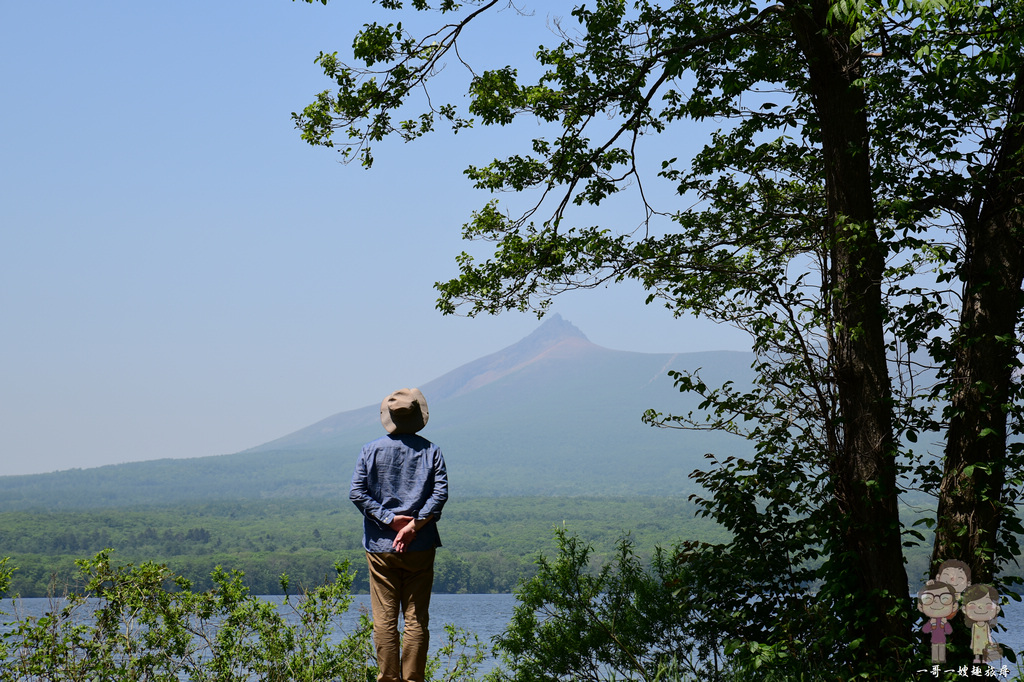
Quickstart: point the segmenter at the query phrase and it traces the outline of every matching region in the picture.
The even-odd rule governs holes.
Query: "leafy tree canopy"
[[[373,145],[390,136],[412,141],[443,123],[457,132],[476,124],[507,126],[523,116],[540,122],[540,136],[522,140],[522,152],[466,168],[475,187],[529,197],[528,209],[511,213],[493,199],[471,216],[463,236],[494,245],[485,261],[462,253],[458,278],[437,284],[443,313],[546,309],[553,295],[633,279],[676,314],[694,313],[750,331],[760,379],[752,392],[705,385],[698,375],[677,374],[679,388],[705,397],[699,414],[646,414],[652,425],[724,429],[757,444],[753,458],[715,458],[697,477],[707,491],[702,510],[734,531],[735,578],[766,598],[755,616],[807,624],[764,644],[829,661],[833,670],[907,672],[914,638],[902,546],[925,538],[898,518],[898,497],[916,489],[935,496],[933,566],[945,558],[968,561],[977,582],[992,580],[1018,549],[1014,537],[1022,528],[1012,511],[1021,484],[1019,338],[1024,252],[1022,225],[1024,122],[1024,2],[791,0],[761,5],[734,0],[600,0],[578,5],[535,55],[539,78],[521,78],[519,64],[484,69],[462,61],[458,46],[479,16],[505,9],[508,23],[528,9],[507,1],[382,3],[403,19],[415,11],[439,11],[438,27],[415,37],[399,22],[367,25],[355,36],[351,59],[322,53],[317,61],[334,84],[294,118],[307,143],[332,147],[370,167]],[[467,65],[467,106],[431,97],[432,80],[446,64]],[[588,224],[595,208],[626,194],[640,199],[634,226]],[[825,608],[810,620],[787,596],[812,584]],[[696,153],[684,155],[677,137],[712,122],[714,130]]]

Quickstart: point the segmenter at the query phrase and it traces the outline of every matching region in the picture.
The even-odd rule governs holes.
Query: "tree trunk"
[[[1019,74],[1009,118],[991,176],[976,203],[981,207],[976,215],[965,215],[965,255],[963,299],[958,335],[954,338],[954,368],[950,377],[951,393],[943,478],[940,487],[935,541],[932,556],[932,573],[942,561],[956,558],[971,566],[973,583],[992,582],[996,568],[993,559],[1003,508],[1007,436],[1007,405],[1017,361],[1016,326],[1021,310],[1021,286],[1024,275],[1024,97],[1024,76]]]
[[[863,654],[882,663],[894,663],[894,650],[910,641],[909,622],[900,604],[906,600],[908,582],[903,563],[898,512],[890,383],[885,352],[881,283],[885,254],[875,231],[873,194],[871,185],[867,107],[863,91],[856,84],[860,54],[838,22],[826,22],[827,1],[814,1],[811,15],[797,10],[793,16],[793,29],[807,62],[810,90],[821,127],[828,217],[834,227],[831,243],[833,313],[835,324],[832,356],[842,418],[843,442],[832,470],[836,503],[841,522],[839,545],[831,553],[834,570],[841,570],[849,593],[849,612],[858,614],[848,636],[861,640]]]

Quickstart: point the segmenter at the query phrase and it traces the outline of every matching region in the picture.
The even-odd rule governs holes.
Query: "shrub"
[[[367,614],[361,614],[355,632],[345,632],[341,619],[352,603],[351,586],[354,574],[346,561],[336,564],[333,579],[290,596],[288,575],[279,578],[286,595],[282,608],[250,594],[239,571],[226,572],[218,566],[212,574],[213,588],[204,592],[193,592],[191,582],[155,563],[114,565],[107,549],[90,559],[77,561],[81,587],[68,586],[63,594],[51,594],[51,609],[40,618],[16,617],[0,635],[0,682],[41,680],[68,681],[247,682],[251,680],[311,682],[366,682],[375,678],[377,670],[371,639],[372,624]],[[436,658],[429,663],[433,678],[454,682],[471,678],[483,656],[482,648],[469,633],[447,626],[448,641],[440,653],[450,659],[444,672]],[[0,560],[0,592],[9,588],[11,572],[6,559]]]

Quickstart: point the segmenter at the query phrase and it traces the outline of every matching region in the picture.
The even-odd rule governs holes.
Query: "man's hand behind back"
[[[389,526],[393,531],[399,532],[411,522],[415,521],[414,517],[405,515],[395,515]]]
[[[406,551],[409,545],[415,538],[416,530],[414,521],[410,521],[406,526],[399,531],[397,536],[393,543],[395,551],[400,553]]]

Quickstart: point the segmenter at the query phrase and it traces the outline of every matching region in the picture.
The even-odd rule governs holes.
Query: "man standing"
[[[381,421],[388,434],[362,447],[351,485],[350,498],[364,516],[363,544],[367,554],[375,644],[379,668],[378,682],[423,682],[429,642],[428,612],[432,586],[435,549],[441,545],[436,525],[448,496],[447,472],[442,453],[436,445],[416,434],[427,424],[428,411],[425,399],[419,389],[400,389],[386,397],[381,404]],[[404,616],[403,642],[399,637],[398,620],[400,611]]]

